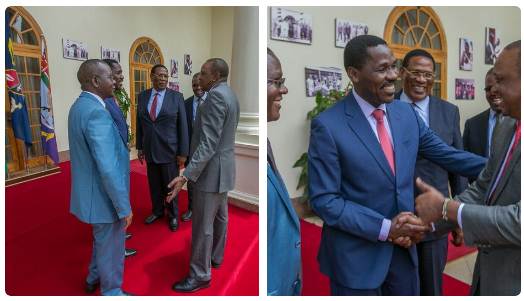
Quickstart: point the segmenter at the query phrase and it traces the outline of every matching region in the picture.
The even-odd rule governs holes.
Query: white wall
[[[137,38],[144,36],[151,38],[158,44],[163,55],[165,65],[169,67],[171,58],[178,59],[181,70],[179,77],[182,92],[186,98],[192,95],[191,83],[192,75],[183,75],[183,54],[190,54],[193,62],[193,72],[198,72],[204,61],[213,55],[225,57],[230,62],[231,50],[233,15],[233,7],[218,8],[204,7],[25,7],[40,26],[47,40],[56,134],[59,152],[68,150],[67,119],[69,109],[81,90],[76,78],[76,72],[82,62],[62,58],[62,37],[86,43],[89,53],[89,58],[100,58],[100,46],[118,49],[121,53],[121,64],[124,71],[124,86],[129,93],[129,57],[130,47]]]
[[[304,66],[338,67],[343,69],[343,49],[334,47],[335,35],[334,31],[335,17],[368,24],[370,34],[383,37],[385,24],[393,7],[289,7],[289,9],[306,13],[312,15],[313,23],[313,45],[305,45],[274,40],[270,40],[270,9],[268,9],[268,45],[281,60],[289,93],[284,97],[280,121],[268,123],[268,136],[271,141],[280,172],[292,197],[300,196],[302,192],[295,189],[298,181],[299,169],[292,168],[293,164],[307,148],[309,141],[309,123],[306,119],[306,114],[315,106],[314,97],[307,98],[305,93]],[[515,7],[433,7],[443,24],[448,46],[448,65],[447,92],[449,101],[460,107],[462,127],[466,119],[488,108],[483,91],[485,74],[490,67],[484,64],[484,41],[485,27],[495,27],[503,45],[520,38],[520,10]],[[472,38],[474,47],[474,60],[473,71],[458,71],[459,37]],[[474,101],[454,100],[454,86],[455,78],[474,78],[476,84]],[[343,75],[343,86],[347,85],[348,77]]]

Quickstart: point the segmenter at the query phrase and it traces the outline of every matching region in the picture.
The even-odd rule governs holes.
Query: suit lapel
[[[348,117],[347,121],[348,125],[374,158],[379,166],[389,179],[394,183],[394,178],[388,162],[382,149],[380,144],[371,127],[351,92],[349,96],[345,101],[345,110]],[[397,157],[396,153],[394,157]],[[389,115],[389,108],[388,113]]]
[[[438,117],[440,117],[438,113],[439,112],[438,108],[438,104],[436,100],[432,97],[430,97],[429,100],[429,128],[433,130],[434,132],[439,133],[440,133],[440,129],[439,125],[443,123],[439,120],[437,122]]]
[[[298,229],[300,228],[298,217],[295,211],[290,202],[289,202],[285,200],[290,200],[289,195],[284,191],[285,187],[282,180],[275,174],[273,170],[270,166],[271,165],[267,164],[269,181],[272,183],[280,197],[280,199],[284,204],[288,212]]]
[[[490,112],[488,108],[487,112],[486,110],[482,116],[482,118],[480,124],[478,124],[479,128],[478,129],[478,137],[480,145],[483,146],[483,152],[486,157],[488,154],[488,136],[489,118],[489,114]]]
[[[156,119],[157,120],[167,111],[169,110],[169,106],[171,105],[170,99],[171,101],[171,91],[167,88],[166,88],[163,100],[162,105]]]
[[[519,142],[513,154],[506,171],[504,173],[501,177],[498,183],[493,192],[491,197],[488,201],[488,204],[491,204],[490,200],[494,201],[502,191],[506,185],[513,172],[513,170],[516,165],[520,160],[520,149],[521,143]],[[511,139],[513,135],[510,136],[510,137],[508,146],[502,154],[502,158],[494,178],[495,179],[501,169],[504,162],[504,158],[506,154],[511,146]]]

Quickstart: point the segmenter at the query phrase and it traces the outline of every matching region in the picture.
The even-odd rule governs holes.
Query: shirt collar
[[[425,112],[427,112],[427,109],[429,105],[429,96],[427,96],[423,99],[414,103],[407,95],[403,90],[400,96],[400,100],[404,102],[412,104],[413,103],[419,108]]]
[[[372,114],[376,109],[380,109],[384,111],[384,113],[387,113],[385,104],[382,104],[378,107],[377,108],[372,105],[357,94],[355,89],[353,89],[352,92],[358,104],[365,116],[367,118],[372,115]]]
[[[204,102],[206,100],[207,96],[207,92],[203,92],[205,93],[200,97]],[[197,100],[199,97],[196,95],[194,95],[194,99]]]
[[[490,108],[489,111],[489,119],[495,119],[496,117],[496,112]]]
[[[95,97],[96,101],[97,99],[99,103],[100,102],[104,107],[105,109],[106,105],[102,98],[99,96],[93,93],[88,91],[83,91],[87,93],[88,93],[94,97]]]
[[[158,93],[160,97],[163,97],[165,94],[167,90],[167,88],[161,91],[158,91],[154,88],[152,88],[152,95],[155,95],[155,93]]]

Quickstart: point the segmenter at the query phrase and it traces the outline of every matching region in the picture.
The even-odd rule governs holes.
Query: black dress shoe
[[[86,281],[85,286],[85,292],[88,294],[93,294],[99,286],[100,284],[100,282],[98,281],[92,284],[91,284]]]
[[[178,222],[176,218],[170,218],[169,221],[169,227],[172,232],[176,231],[178,228]]]
[[[130,249],[126,248],[125,251],[125,257],[127,257],[135,255],[138,252],[134,249]]]
[[[131,233],[127,233],[126,232],[125,237],[126,240],[131,238],[132,236],[132,234]]]
[[[183,214],[181,218],[182,220],[182,221],[186,222],[191,220],[192,214],[192,212],[193,211],[189,210],[187,211]]]
[[[152,214],[145,219],[145,224],[150,224],[157,220],[158,219],[162,217],[162,215],[158,216],[154,214]]]
[[[221,264],[222,263],[217,263],[213,261],[211,261],[211,265],[213,269],[214,268],[216,269],[220,268]]]
[[[195,292],[201,289],[206,288],[210,286],[210,281],[212,280],[204,281],[200,281],[194,278],[188,276],[188,277],[179,282],[173,284],[172,289],[173,291],[188,293]]]

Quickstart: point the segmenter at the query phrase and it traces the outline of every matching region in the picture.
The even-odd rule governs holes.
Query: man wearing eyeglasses
[[[405,55],[400,72],[403,88],[395,97],[403,102],[410,104],[415,111],[426,125],[447,144],[457,149],[463,148],[460,130],[460,119],[458,107],[431,94],[435,78],[435,61],[431,54],[421,49],[414,49]],[[437,235],[430,232],[425,235],[424,239],[417,244],[417,251],[419,264],[420,292],[423,296],[442,295],[442,275],[446,264],[448,243],[446,234]],[[436,188],[446,197],[450,196],[449,184],[453,196],[460,194],[466,187],[466,179],[448,171],[425,158],[418,156],[415,167],[415,178],[419,177]],[[454,235],[453,243],[457,245],[462,244],[458,230]],[[419,193],[416,188],[414,192],[415,198]]]
[[[294,209],[287,190],[278,170],[269,139],[268,137],[267,144],[267,242],[267,292],[269,296],[284,295],[300,295],[302,282],[301,277],[301,255],[300,224],[298,216]],[[288,90],[284,83],[282,67],[280,61],[271,49],[267,48],[267,122],[274,122],[280,119],[280,112],[283,95],[287,94]]]
[[[136,120],[136,147],[138,151],[138,159],[142,165],[144,158],[147,164],[147,174],[152,205],[152,214],[145,219],[145,224],[151,224],[164,215],[164,211],[167,210],[168,220],[168,226],[171,231],[176,231],[178,227],[178,199],[176,198],[173,202],[166,204],[164,202],[168,192],[169,181],[179,175],[179,168],[183,167],[189,152],[189,143],[188,128],[183,95],[179,92],[167,88],[168,70],[164,65],[159,64],[152,67],[151,72],[152,88],[141,92],[138,97],[138,102]]]
[[[312,120],[308,159],[309,192],[311,207],[324,222],[318,258],[321,272],[330,277],[331,295],[419,295],[418,259],[416,247],[411,243],[416,242],[431,228],[414,215],[414,173],[417,156],[421,155],[453,172],[469,175],[477,175],[485,165],[486,159],[450,147],[429,129],[417,113],[406,102],[394,101],[395,89],[394,84],[398,74],[394,56],[384,40],[375,36],[363,35],[354,38],[347,43],[344,52],[344,67],[354,86],[353,90],[345,97]]]

